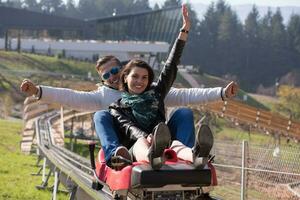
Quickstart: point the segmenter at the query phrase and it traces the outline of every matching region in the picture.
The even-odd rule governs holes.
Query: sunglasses
[[[120,66],[116,66],[116,67],[111,68],[111,70],[103,74],[102,75],[102,79],[105,80],[109,79],[111,75],[115,75],[119,73],[121,67]]]

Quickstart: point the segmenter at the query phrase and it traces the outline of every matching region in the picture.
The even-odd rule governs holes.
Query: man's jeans
[[[119,142],[116,129],[113,123],[113,119],[109,112],[105,110],[95,112],[94,120],[96,132],[100,140],[102,148],[104,152],[106,162],[108,162],[112,156],[118,146],[122,146]],[[187,108],[178,108],[173,114],[169,120],[167,124],[171,132],[172,140],[178,140],[188,147],[193,147],[195,140],[195,134],[193,114],[191,110]]]

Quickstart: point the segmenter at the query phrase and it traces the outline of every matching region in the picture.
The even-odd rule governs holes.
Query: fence
[[[216,141],[212,150],[212,154],[216,155],[215,160],[215,165],[217,170],[218,180],[218,186],[213,193],[217,196],[222,196],[223,199],[278,199],[282,200],[295,199],[300,199],[300,195],[299,191],[300,187],[300,148],[293,148],[275,149],[263,146],[248,144],[248,142],[238,143],[220,141]]]
[[[227,117],[235,120],[236,122],[241,123],[251,124],[255,128],[259,129],[265,132],[275,132],[278,134],[290,137],[295,139],[300,140],[300,122],[278,115],[272,113],[267,111],[250,106],[235,100],[228,101],[219,101],[212,103],[206,104],[195,108],[202,110],[207,110],[215,113],[223,117]]]

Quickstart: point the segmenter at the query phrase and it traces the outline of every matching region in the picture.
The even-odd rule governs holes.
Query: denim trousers
[[[106,110],[97,111],[94,115],[94,120],[96,133],[100,141],[102,148],[104,152],[106,162],[109,162],[117,147],[121,146],[117,134],[117,130],[114,126],[113,119],[109,112]],[[172,140],[178,140],[188,147],[193,147],[195,142],[195,133],[193,113],[190,109],[186,108],[178,108],[172,115],[168,121],[167,124],[170,130],[171,134]]]

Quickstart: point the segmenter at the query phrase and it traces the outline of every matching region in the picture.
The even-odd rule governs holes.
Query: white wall
[[[145,54],[167,53],[169,49],[169,44],[162,42],[157,43],[143,42],[121,41],[122,42],[108,41],[103,42],[95,41],[65,41],[61,40],[59,41],[51,40],[43,39],[45,40],[29,39],[21,39],[21,50],[24,51],[31,52],[32,48],[34,47],[36,53],[48,54],[48,49],[51,49],[51,54],[54,55],[62,52],[64,49],[66,53],[66,57],[75,57],[81,59],[88,59],[92,61],[93,55],[97,55],[101,56],[106,55],[114,55],[121,60],[127,60],[132,58],[136,55]],[[14,38],[10,40],[11,42],[11,47],[13,50],[17,49],[17,40],[18,39]],[[0,49],[5,49],[4,38],[0,38]]]

